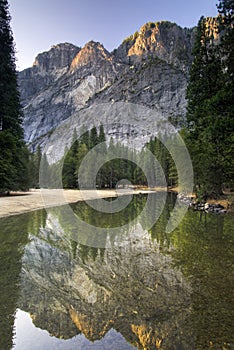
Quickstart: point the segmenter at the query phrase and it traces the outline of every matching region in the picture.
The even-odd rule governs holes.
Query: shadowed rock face
[[[161,253],[159,245],[151,239],[147,231],[143,230],[140,224],[136,224],[125,235],[125,239],[116,237],[109,248],[98,250],[90,247],[80,246],[70,241],[65,228],[60,226],[57,216],[52,213],[47,216],[46,226],[42,229],[37,237],[32,236],[25,250],[21,283],[21,297],[19,303],[19,307],[30,313],[36,326],[47,330],[57,337],[70,338],[81,332],[91,341],[102,339],[112,327],[121,333],[128,342],[140,349],[157,349],[163,344],[165,348],[176,349],[178,344],[182,344],[186,350],[192,348],[192,338],[188,337],[187,326],[189,313],[188,306],[190,302],[190,286],[184,280],[180,271],[173,268],[170,255]],[[56,234],[51,231],[51,227],[56,227]]]
[[[67,67],[71,62],[80,50],[80,48],[79,48],[74,45],[67,43],[63,43],[65,44],[60,44],[52,46],[50,50],[47,52],[42,53],[37,56],[33,65],[34,68],[37,68],[38,72],[43,73],[45,74],[54,70],[61,69]]]
[[[69,43],[65,43],[52,46],[48,52],[41,53],[36,57],[32,67],[19,72],[19,80],[18,78],[20,92],[23,105],[27,105],[33,96],[37,94],[46,89],[49,85],[54,83],[56,79],[65,73],[68,67],[76,55],[81,49]]]

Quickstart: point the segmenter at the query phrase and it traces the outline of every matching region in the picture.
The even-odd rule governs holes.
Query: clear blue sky
[[[81,47],[90,40],[99,41],[110,51],[119,46],[123,39],[138,30],[145,23],[151,21],[169,20],[178,24],[183,27],[191,27],[195,26],[202,15],[207,16],[217,16],[216,4],[219,0],[104,0],[9,0],[10,10],[12,18],[11,24],[16,45],[17,55],[17,68],[20,70],[32,66],[35,56],[39,53],[47,50],[53,45],[63,42],[69,42]]]

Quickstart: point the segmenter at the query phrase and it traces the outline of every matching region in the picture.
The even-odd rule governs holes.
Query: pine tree
[[[90,134],[89,130],[87,130],[84,128],[83,127],[80,133],[81,137],[80,135],[79,141],[80,143],[84,143],[87,147],[87,149],[90,149]]]
[[[104,129],[103,125],[100,125],[99,129],[98,142],[99,143],[105,142],[106,140],[105,132]]]
[[[99,142],[98,134],[97,132],[97,128],[95,126],[91,129],[90,134],[90,148],[92,148],[96,146]]]
[[[0,159],[0,192],[15,190],[26,189],[28,186],[28,168],[29,154],[23,140],[22,117],[17,81],[17,77],[15,63],[15,57],[13,37],[10,25],[10,16],[7,0],[1,0],[0,3],[0,148],[1,152]]]
[[[64,161],[62,173],[62,177],[63,187],[66,188],[77,188],[76,169],[76,159],[74,156],[72,148],[68,151]]]
[[[222,137],[223,142],[226,146],[223,152],[223,162],[225,166],[225,181],[229,186],[233,187],[234,171],[233,152],[234,154],[234,136],[233,132],[234,128],[234,100],[233,96],[234,86],[234,0],[220,0],[217,7],[220,14],[219,19],[219,33],[221,38],[219,48],[220,55],[222,58],[222,87],[218,92],[212,102],[212,108],[216,110],[219,116],[219,124],[218,126],[224,130]]]
[[[106,137],[103,125],[100,125],[99,130],[98,139],[98,143],[100,144],[97,150],[97,160],[101,160],[99,161],[103,164],[105,163],[105,159],[107,151],[107,147],[105,143],[106,139]],[[105,187],[106,177],[106,168],[104,164],[103,166],[99,169],[96,180],[97,186],[97,187],[101,188]]]
[[[221,74],[221,61],[216,48],[210,41],[210,38],[206,34],[206,20],[202,17],[199,22],[197,28],[197,32],[193,50],[194,60],[190,72],[190,79],[187,91],[188,106],[187,109],[187,119],[189,126],[193,132],[195,137],[198,136],[199,132],[204,130],[204,127],[209,126],[210,122],[206,117],[207,107],[206,102],[222,87]]]
[[[219,19],[219,30],[221,37],[220,49],[222,54],[223,59],[224,73],[225,80],[229,85],[230,88],[233,88],[234,60],[234,44],[233,46],[234,39],[234,0],[220,0],[217,7],[220,14]]]
[[[39,188],[39,178],[40,164],[42,156],[41,148],[42,147],[38,146],[35,153],[31,154],[30,159],[30,170],[29,168],[30,174],[30,187],[35,188]]]
[[[72,142],[70,150],[72,152],[72,156],[75,157],[76,157],[76,154],[78,150],[79,146],[80,143],[78,138],[76,129],[74,129],[72,138]]]
[[[220,49],[220,44],[214,43],[213,38],[208,37],[206,31],[206,21],[202,17],[198,24],[197,34],[194,47],[194,60],[190,72],[190,79],[187,90],[188,107],[187,109],[188,135],[187,139],[193,163],[195,176],[195,183],[199,191],[209,195],[213,194],[218,195],[222,194],[222,186],[228,179],[230,175],[230,149],[232,142],[231,130],[233,122],[231,116],[229,92],[225,87],[225,70],[223,66],[224,58]],[[230,79],[230,71],[227,78]]]
[[[23,135],[21,126],[22,120],[22,115],[20,106],[19,95],[17,84],[17,80],[15,64],[15,58],[13,37],[10,26],[10,17],[8,8],[8,4],[7,0],[1,0],[0,5],[0,78],[0,104],[1,108],[0,113],[0,125],[2,131],[6,130],[10,130],[14,135],[22,137]]]
[[[79,173],[79,169],[82,162],[82,161],[88,152],[88,149],[85,143],[81,143],[78,148],[76,156],[76,162],[75,166],[76,168],[75,173],[75,177],[77,185],[77,188],[79,185],[78,179]]]
[[[39,177],[40,181],[40,187],[44,187],[46,188],[50,187],[51,179],[51,174],[48,161],[47,158],[46,153],[44,153],[41,158],[40,167],[40,173]]]

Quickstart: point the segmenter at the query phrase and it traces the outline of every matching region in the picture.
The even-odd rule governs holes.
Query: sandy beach
[[[74,203],[79,201],[93,199],[102,198],[115,197],[119,194],[125,195],[130,194],[148,193],[153,191],[141,190],[133,190],[129,189],[120,191],[120,193],[115,190],[97,190],[99,191],[91,190],[80,191],[78,190],[45,190],[35,189],[28,192],[17,192],[13,193],[9,196],[4,196],[0,197],[0,218],[19,214],[40,209],[47,207],[54,207],[69,203]]]

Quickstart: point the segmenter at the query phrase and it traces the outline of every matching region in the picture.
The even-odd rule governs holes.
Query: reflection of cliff
[[[172,268],[170,254],[161,254],[159,245],[151,239],[147,231],[143,231],[141,224],[135,224],[119,243],[117,236],[112,244],[112,248],[105,249],[93,249],[89,248],[85,255],[86,248],[71,241],[62,235],[62,230],[56,217],[49,213],[45,228],[40,230],[37,236],[31,236],[31,241],[26,247],[23,262],[23,269],[21,283],[21,295],[19,307],[31,313],[35,324],[42,329],[47,329],[50,333],[59,337],[69,338],[81,332],[89,339],[93,341],[101,338],[112,328],[116,329],[132,344],[140,349],[176,349],[180,346],[185,349],[192,349],[192,339],[188,332],[188,322],[190,295],[189,285],[185,282],[179,270]],[[50,230],[55,224],[58,228],[57,234]]]

